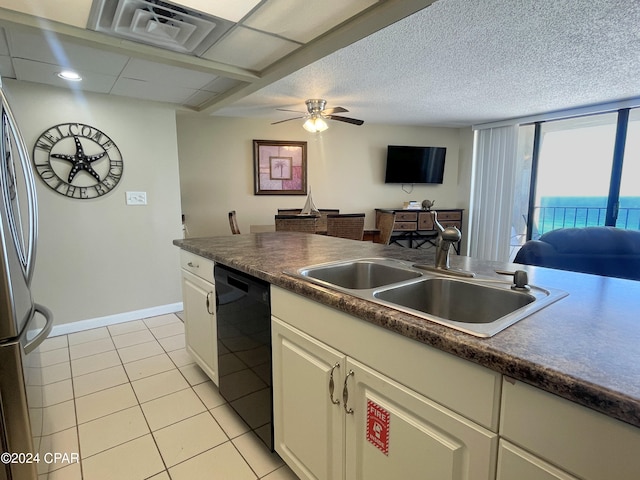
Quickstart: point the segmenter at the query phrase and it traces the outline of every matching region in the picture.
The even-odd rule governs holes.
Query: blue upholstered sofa
[[[640,280],[640,231],[626,230],[610,227],[587,227],[583,228],[569,228],[554,230],[543,234],[539,239],[527,241],[516,255],[514,262],[522,264],[541,266],[565,270],[629,279]]]

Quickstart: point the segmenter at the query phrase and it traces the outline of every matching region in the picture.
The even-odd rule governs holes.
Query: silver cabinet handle
[[[336,368],[340,369],[340,365],[337,361],[331,369],[330,374],[329,387],[330,399],[333,405],[340,405],[340,400],[338,399],[334,399],[333,397],[335,385],[334,382],[334,371]]]
[[[343,394],[343,400],[345,412],[348,414],[353,414],[354,410],[353,409],[348,407],[347,402],[348,404],[348,393],[347,382],[349,377],[355,374],[353,370],[349,370],[348,374],[346,376],[344,381]]]
[[[212,292],[208,292],[206,298],[206,306],[207,312],[211,315],[212,315],[215,313],[210,310],[211,301],[210,300],[210,296],[214,293]]]
[[[194,264],[194,263],[190,261],[187,265],[190,267],[195,268],[199,268],[199,265],[198,264]]]

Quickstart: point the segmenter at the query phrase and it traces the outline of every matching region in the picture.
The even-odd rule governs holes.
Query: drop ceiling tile
[[[40,62],[15,58],[13,62],[17,80],[46,84],[58,87],[78,89],[83,90],[100,93],[109,93],[117,77],[86,71],[78,71],[83,78],[82,82],[70,82],[60,79],[57,75],[61,69],[59,66]]]
[[[0,28],[0,55],[9,55],[9,50],[8,45],[6,40],[5,31],[3,28]]]
[[[183,103],[194,94],[196,90],[180,87],[172,87],[144,81],[125,78],[119,78],[111,90],[111,94],[162,102],[177,103]]]
[[[238,27],[222,40],[213,46],[203,54],[204,58],[245,68],[257,70],[261,70],[295,50],[299,45],[293,42],[268,35],[248,28]]]
[[[343,0],[329,0],[306,2],[301,2],[297,0],[270,0],[262,7],[251,15],[243,24],[261,30],[300,42],[306,43],[362,11],[377,2],[377,0],[353,0],[347,2]]]
[[[87,23],[92,3],[92,0],[50,0],[37,2],[21,0],[0,0],[0,7],[28,14],[37,17],[43,18],[78,27],[85,28]]]
[[[211,74],[158,63],[140,59],[131,59],[122,72],[122,77],[138,80],[142,80],[167,85],[196,89],[201,88],[214,81],[218,76]]]
[[[12,56],[37,61],[73,68],[109,75],[118,75],[125,66],[130,57],[67,42],[61,37],[51,33],[18,30],[9,30],[8,35],[9,46]]]
[[[200,88],[208,92],[218,93],[222,93],[226,91],[243,83],[243,82],[236,80],[228,78],[223,77],[219,77],[210,83]]]
[[[209,100],[217,96],[219,94],[201,90],[197,91],[182,104],[192,107],[198,107]]]
[[[10,57],[2,55],[0,55],[0,78],[15,78],[15,73],[12,62]]]
[[[261,0],[240,0],[226,1],[196,0],[178,0],[173,3],[206,13],[235,22],[237,22],[253,9]]]

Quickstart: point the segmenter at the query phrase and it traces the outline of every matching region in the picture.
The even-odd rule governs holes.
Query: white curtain
[[[509,257],[516,172],[516,163],[518,132],[518,124],[508,126],[476,130],[474,150],[474,161],[470,213],[469,252],[472,257],[493,261],[508,261]]]

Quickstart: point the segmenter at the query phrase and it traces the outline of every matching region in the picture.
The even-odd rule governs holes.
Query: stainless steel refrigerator
[[[50,333],[53,317],[48,309],[34,302],[30,289],[34,269],[37,234],[37,205],[34,178],[28,153],[8,104],[0,81],[1,118],[0,159],[0,372],[0,441],[2,452],[0,467],[0,480],[35,480],[37,476],[37,464],[27,457],[38,452],[33,442],[26,386],[28,382],[30,360],[34,358],[34,351]]]

